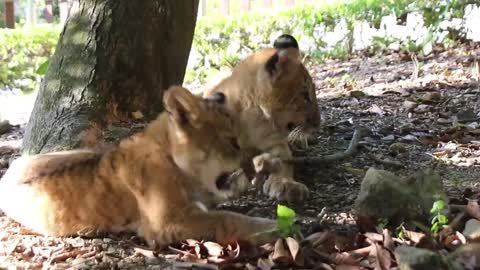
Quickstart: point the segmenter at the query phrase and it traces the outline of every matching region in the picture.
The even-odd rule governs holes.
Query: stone
[[[414,110],[418,105],[416,102],[408,100],[405,100],[403,104],[403,108],[404,107],[406,111],[410,112]]]
[[[426,92],[421,98],[422,101],[425,102],[434,102],[436,103],[441,101],[442,99],[442,94],[441,96],[440,92]]]
[[[426,249],[422,249],[408,246],[400,246],[395,249],[395,257],[397,261],[398,267],[401,270],[435,270],[444,269],[440,255],[432,251]]]
[[[471,219],[466,222],[464,231],[462,233],[467,239],[474,240],[480,240],[480,221],[476,219]]]
[[[9,122],[8,120],[3,120],[5,121],[0,121],[0,135],[1,135],[5,133],[9,132],[12,127]]]
[[[383,137],[382,140],[383,141],[386,143],[393,143],[394,139],[395,141],[395,136],[393,135],[390,135]]]
[[[365,92],[358,90],[353,90],[349,92],[349,96],[357,98],[364,97],[366,95]]]
[[[415,108],[414,111],[414,112],[419,113],[425,113],[431,111],[431,110],[433,107],[431,105],[421,104]]]
[[[355,201],[354,208],[356,214],[368,218],[375,223],[380,219],[387,219],[389,224],[396,225],[405,220],[418,220],[428,222],[429,218],[429,212],[435,200],[441,198],[447,201],[446,195],[444,195],[442,183],[439,175],[429,171],[424,172],[420,172],[408,178],[402,178],[388,171],[369,168],[364,177],[361,184],[360,191]]]
[[[460,269],[480,269],[480,243],[470,243],[461,246],[449,255],[448,259],[452,262],[454,262],[457,267],[453,270]],[[457,266],[459,264],[462,266]]]
[[[389,152],[394,155],[397,155],[401,153],[405,153],[407,152],[406,145],[404,143],[396,142],[398,143],[393,143],[389,148]]]

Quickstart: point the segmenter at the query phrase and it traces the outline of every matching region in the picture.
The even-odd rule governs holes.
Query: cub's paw
[[[271,174],[280,171],[281,165],[282,167],[282,162],[280,158],[272,156],[270,153],[266,153],[256,156],[252,159],[254,167],[256,173],[267,173]]]
[[[252,187],[252,184],[248,179],[244,173],[243,170],[240,170],[235,172],[229,177],[233,179],[232,180],[229,187],[230,193],[229,199],[238,197],[239,196],[246,192],[248,189]]]
[[[268,180],[264,183],[263,188],[263,192],[270,197],[282,201],[286,201],[289,203],[301,202],[308,198],[309,191],[307,187],[303,184],[290,179],[272,176],[270,176]]]

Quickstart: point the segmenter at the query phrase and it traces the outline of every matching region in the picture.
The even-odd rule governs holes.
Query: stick
[[[282,161],[295,164],[306,165],[315,165],[331,163],[333,162],[342,160],[351,156],[355,154],[357,150],[359,142],[361,138],[361,128],[356,128],[353,135],[348,147],[344,152],[340,152],[329,155],[324,156],[320,156],[308,157],[308,156],[288,158],[286,159],[282,159]]]
[[[370,155],[373,160],[381,164],[398,168],[402,168],[404,167],[403,164],[398,161],[386,159],[383,159],[376,155],[372,154]]]

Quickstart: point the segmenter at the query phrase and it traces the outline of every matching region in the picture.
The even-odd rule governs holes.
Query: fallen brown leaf
[[[223,248],[220,244],[213,242],[206,242],[202,244],[207,249],[209,256],[220,256],[224,255]]]
[[[427,235],[423,233],[419,232],[412,231],[408,230],[404,229],[406,230],[403,230],[405,237],[413,242],[413,243],[417,244],[419,243],[427,237]]]
[[[261,269],[262,270],[270,270],[275,266],[275,262],[272,259],[270,255],[268,258],[259,258],[257,262],[257,267]]]
[[[390,269],[390,268],[392,264],[392,258],[390,252],[383,247],[377,243],[373,243],[373,247],[370,251],[370,256],[374,257],[373,265],[375,270],[385,270]]]
[[[321,231],[323,232],[318,232],[308,236],[303,241],[304,245],[306,243],[310,246],[319,251],[330,253],[331,253],[336,251],[335,247],[335,243],[336,235],[329,231]]]
[[[383,244],[385,247],[386,248],[392,252],[394,252],[395,248],[394,240],[393,239],[391,233],[387,228],[383,229]]]
[[[275,263],[288,264],[292,262],[292,257],[290,256],[290,252],[288,251],[288,247],[285,247],[284,240],[282,239],[278,239],[275,244],[275,247],[272,255],[272,259]]]

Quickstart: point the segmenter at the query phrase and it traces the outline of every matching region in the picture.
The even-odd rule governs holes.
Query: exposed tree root
[[[315,156],[311,157],[309,156],[295,157],[281,160],[285,162],[302,165],[313,165],[326,164],[345,159],[354,155],[357,151],[358,145],[361,138],[361,128],[356,128],[353,135],[348,147],[344,152],[340,152],[329,155],[323,156]]]

